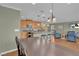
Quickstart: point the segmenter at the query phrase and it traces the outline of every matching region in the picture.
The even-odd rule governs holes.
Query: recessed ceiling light
[[[36,3],[32,3],[32,5],[36,5]]]
[[[67,3],[67,5],[70,5],[72,3]]]
[[[51,14],[53,12],[51,8],[49,11]]]

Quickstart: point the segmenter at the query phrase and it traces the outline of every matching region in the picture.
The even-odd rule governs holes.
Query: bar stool
[[[47,33],[43,33],[41,36],[41,39],[45,39],[46,41],[47,37]]]
[[[51,34],[48,34],[47,36],[47,40],[51,40]]]

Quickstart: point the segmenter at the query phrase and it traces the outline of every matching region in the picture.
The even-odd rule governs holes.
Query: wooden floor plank
[[[77,39],[76,43],[67,41],[66,39],[52,39],[51,42],[53,44],[61,46],[67,48],[76,52],[79,52],[79,39]],[[2,56],[17,56],[18,52],[16,51],[18,50],[14,51],[10,53],[5,54]]]

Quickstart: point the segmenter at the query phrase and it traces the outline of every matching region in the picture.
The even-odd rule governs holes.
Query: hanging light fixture
[[[56,22],[56,18],[53,14],[53,11],[52,14],[51,22],[54,23]]]
[[[56,23],[56,18],[54,16],[53,21],[53,23]]]
[[[51,18],[49,16],[48,21],[49,22],[51,22]]]

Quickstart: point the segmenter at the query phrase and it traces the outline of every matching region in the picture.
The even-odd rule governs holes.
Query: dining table
[[[38,37],[34,37],[30,38],[20,39],[20,43],[21,43],[24,49],[24,51],[27,57],[28,56],[79,56],[79,53],[67,48],[63,47],[59,45],[54,44],[56,43],[51,43],[51,40],[43,39],[42,39]]]

